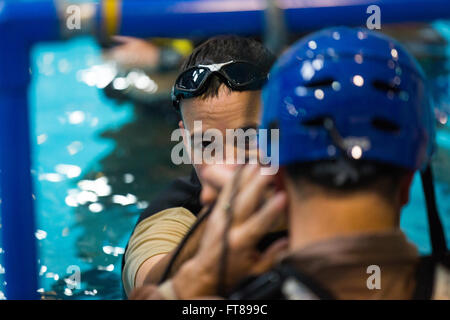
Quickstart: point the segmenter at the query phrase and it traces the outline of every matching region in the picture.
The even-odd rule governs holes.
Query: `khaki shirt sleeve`
[[[124,288],[127,296],[134,287],[136,274],[142,264],[148,259],[156,255],[168,253],[175,249],[197,218],[188,210],[181,207],[177,207],[164,210],[145,219],[140,222],[135,229],[129,241],[125,256],[125,262],[122,277]]]

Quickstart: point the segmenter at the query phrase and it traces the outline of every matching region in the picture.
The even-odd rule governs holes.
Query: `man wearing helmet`
[[[262,176],[258,167],[246,166],[235,174],[219,169],[205,171],[205,178],[217,185],[219,181],[226,181],[205,230],[201,244],[195,256],[184,264],[174,277],[159,287],[136,294],[136,298],[188,298],[215,295],[240,299],[448,299],[448,257],[440,223],[432,202],[430,158],[433,151],[434,133],[431,108],[428,103],[423,74],[416,61],[394,40],[378,33],[348,28],[333,28],[315,33],[298,42],[282,55],[272,70],[269,82],[263,91],[263,107],[262,128],[280,128],[279,161],[281,170],[274,176]],[[413,173],[420,170],[427,190],[427,197],[433,254],[430,258],[420,258],[415,246],[408,241],[399,227],[401,209],[408,201]],[[270,272],[249,279],[236,289],[242,273],[261,258],[253,246],[282,214],[287,214],[289,229],[289,250]],[[271,197],[264,197],[262,190],[273,189]]]

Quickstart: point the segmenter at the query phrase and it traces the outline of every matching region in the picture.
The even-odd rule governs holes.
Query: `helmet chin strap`
[[[442,225],[437,208],[435,194],[432,170],[429,163],[421,173],[422,184],[425,196],[429,228],[430,238],[432,250],[432,255],[438,259],[442,258],[446,255],[447,249],[445,236]]]

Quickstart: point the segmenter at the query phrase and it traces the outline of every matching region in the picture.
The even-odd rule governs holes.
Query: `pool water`
[[[95,40],[88,36],[61,43],[42,44],[34,48],[32,55],[32,82],[29,93],[31,107],[33,152],[32,169],[37,225],[36,235],[39,251],[39,274],[41,295],[49,299],[122,299],[122,292],[120,276],[122,255],[128,239],[140,212],[147,207],[152,197],[174,177],[189,171],[189,167],[172,165],[170,159],[170,132],[176,125],[176,117],[170,113],[170,101],[162,99],[146,105],[116,102],[106,97],[91,71],[103,63],[100,49]],[[439,59],[420,58],[436,89],[434,94],[436,106],[441,114],[437,137],[439,148],[434,160],[438,204],[450,244],[450,124],[446,117],[450,112],[450,46],[446,45]],[[422,254],[430,252],[424,200],[419,177],[415,176],[410,202],[404,211],[400,225],[411,241],[415,243]],[[438,22],[433,25],[434,30],[450,43],[450,23]],[[74,269],[80,270],[81,288],[69,287],[67,278],[72,274]],[[0,298],[5,298],[3,293],[5,284],[2,275],[5,271],[0,262]]]

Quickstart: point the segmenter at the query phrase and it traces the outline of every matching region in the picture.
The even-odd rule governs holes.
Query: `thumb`
[[[263,273],[269,270],[275,263],[280,256],[287,251],[288,247],[288,238],[281,238],[276,241],[267,248],[262,254],[259,260],[252,269],[253,272],[258,274]]]

